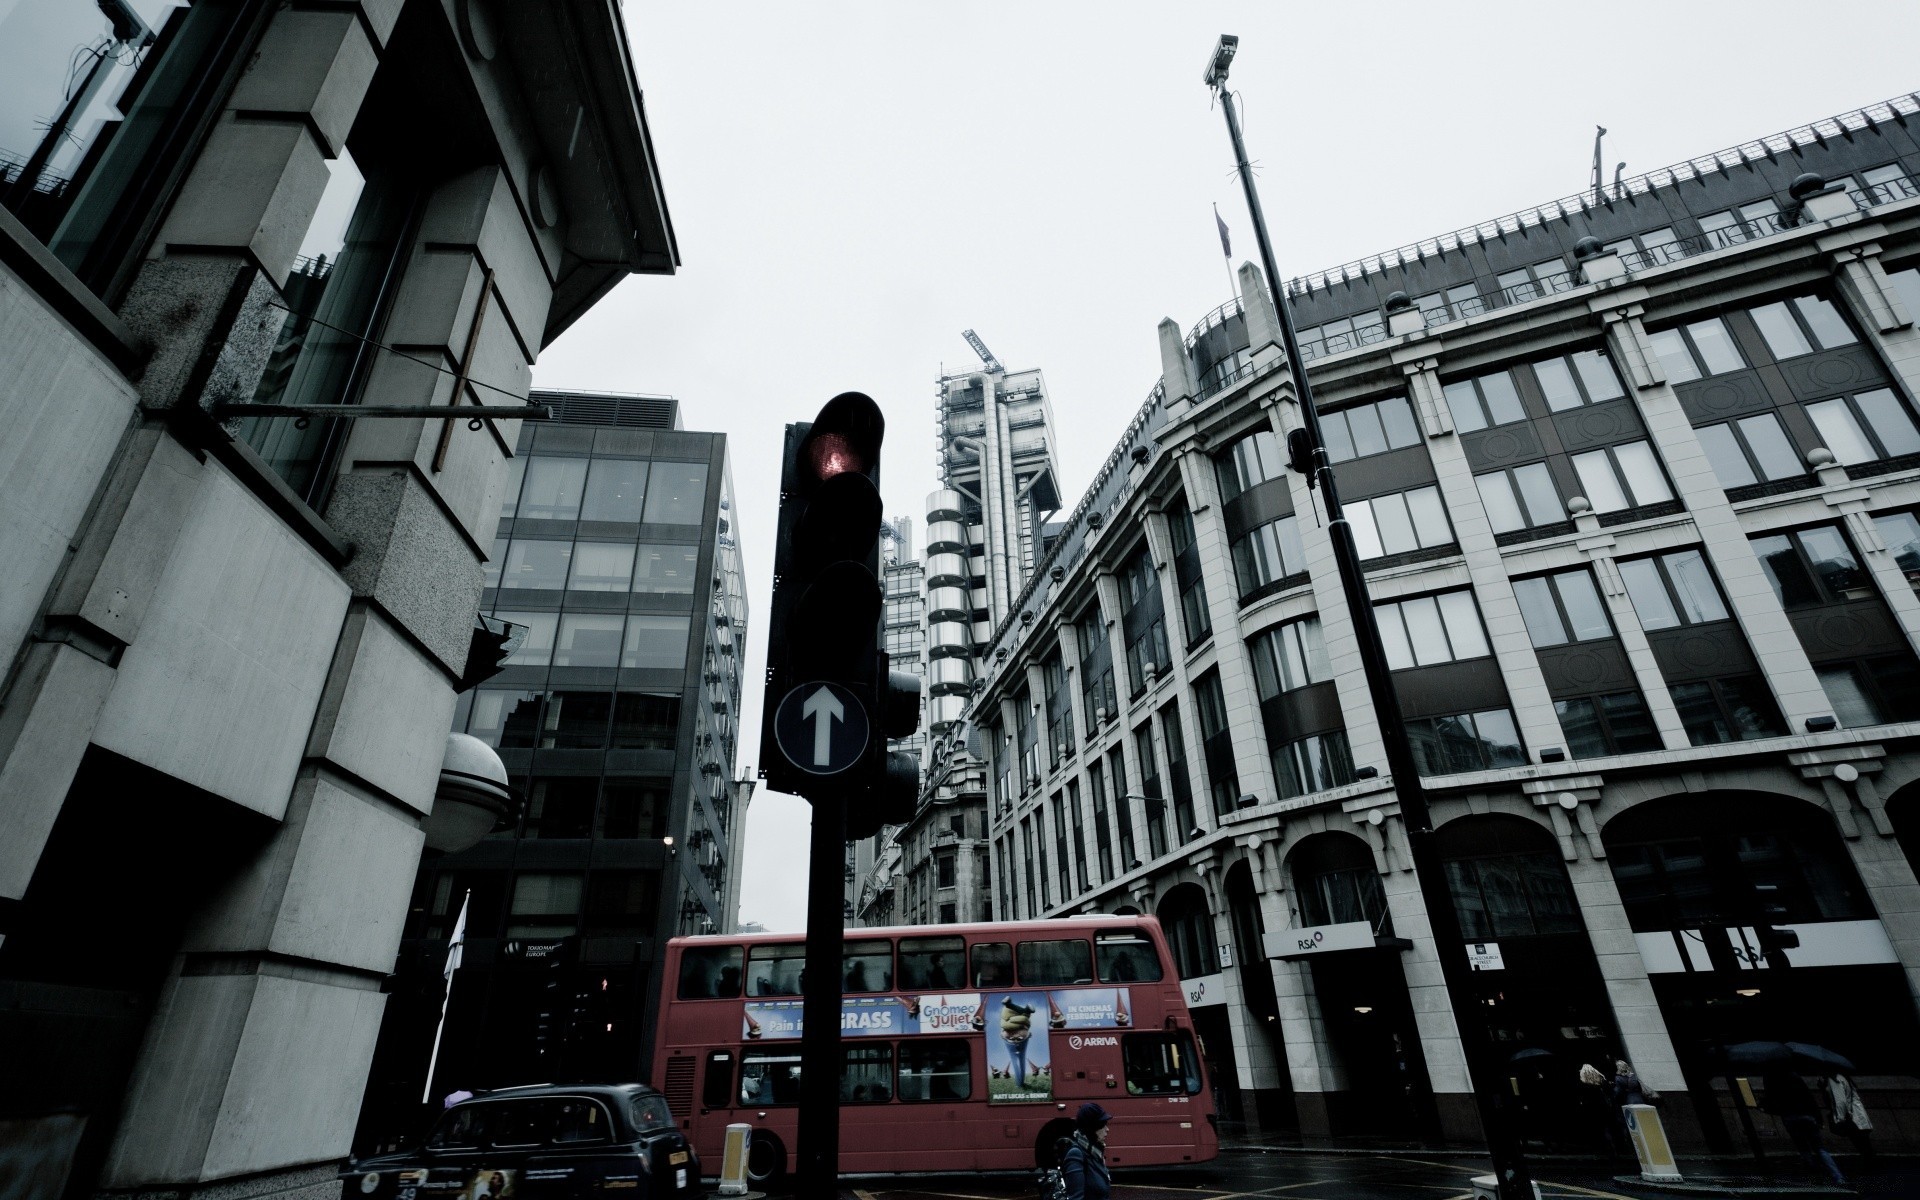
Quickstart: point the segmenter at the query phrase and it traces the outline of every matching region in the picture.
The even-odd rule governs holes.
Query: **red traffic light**
[[[800,452],[801,463],[816,484],[847,473],[869,475],[876,465],[885,429],[884,419],[876,403],[863,393],[847,392],[834,397],[820,411]]]

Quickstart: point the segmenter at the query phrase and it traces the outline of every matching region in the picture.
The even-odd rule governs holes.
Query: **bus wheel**
[[[1076,1129],[1073,1121],[1065,1119],[1056,1119],[1043,1126],[1035,1143],[1035,1162],[1038,1169],[1045,1170],[1058,1167],[1060,1164],[1055,1153],[1055,1145],[1060,1139],[1069,1138]]]
[[[751,1136],[747,1153],[746,1175],[752,1184],[774,1184],[782,1179],[786,1172],[786,1159],[784,1147],[776,1135],[763,1130],[755,1130]]]

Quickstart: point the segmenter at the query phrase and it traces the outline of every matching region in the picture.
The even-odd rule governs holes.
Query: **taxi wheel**
[[[749,1181],[755,1184],[775,1184],[786,1175],[786,1153],[783,1145],[777,1136],[764,1130],[756,1130],[751,1136],[747,1152],[746,1174]]]
[[[1064,1119],[1057,1119],[1047,1123],[1042,1129],[1035,1143],[1035,1164],[1037,1169],[1044,1170],[1056,1168],[1059,1164],[1054,1153],[1055,1144],[1060,1139],[1070,1137],[1076,1128],[1072,1121]]]

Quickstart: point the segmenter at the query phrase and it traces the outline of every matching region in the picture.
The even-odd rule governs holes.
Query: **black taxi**
[[[419,1148],[354,1161],[344,1174],[343,1200],[636,1200],[699,1195],[700,1162],[659,1093],[644,1084],[572,1086],[542,1085],[499,1090],[462,1101],[445,1110]]]

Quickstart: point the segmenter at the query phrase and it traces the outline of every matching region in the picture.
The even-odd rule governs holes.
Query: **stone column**
[[[1232,569],[1222,521],[1210,520],[1207,535],[1200,534],[1200,518],[1195,518],[1196,541],[1206,587],[1214,650],[1214,664],[1219,674],[1241,793],[1254,795],[1267,802],[1278,798],[1249,653],[1239,634],[1237,590],[1216,594],[1215,580],[1232,587]],[[1170,637],[1184,634],[1170,534],[1164,512],[1152,511],[1145,516],[1149,548],[1157,566]],[[1212,476],[1209,463],[1197,470],[1193,465],[1196,455],[1186,452],[1179,461],[1190,508],[1197,506],[1191,475],[1201,476],[1201,485],[1212,483],[1215,489],[1198,501],[1210,507],[1209,517],[1220,511],[1216,481]],[[1173,655],[1176,675],[1185,680],[1185,652]]]
[[[1524,744],[1535,759],[1541,749],[1565,746],[1565,738],[1554,712],[1552,700],[1530,640],[1464,450],[1456,436],[1429,436],[1426,446],[1488,636],[1508,692],[1510,704]],[[1427,377],[1417,387],[1410,383],[1410,392],[1432,394],[1439,392],[1438,376],[1429,365],[1414,373]]]
[[[1831,747],[1791,754],[1790,761],[1807,781],[1820,788],[1842,834],[1843,842],[1906,976],[1910,994],[1920,1003],[1920,882],[1895,836],[1877,780],[1884,767],[1885,748],[1876,744]]]
[[[1805,732],[1807,718],[1832,715],[1832,708],[1799,640],[1749,544],[1746,535],[1672,388],[1667,386],[1656,356],[1649,350],[1638,304],[1623,304],[1601,312],[1609,342],[1619,360],[1629,367],[1629,379],[1649,435],[1665,464],[1677,496],[1690,513],[1701,539],[1701,549],[1714,568],[1730,606],[1780,705],[1789,733]]]

